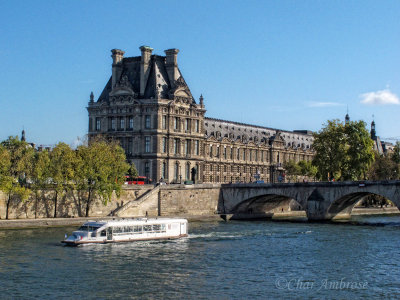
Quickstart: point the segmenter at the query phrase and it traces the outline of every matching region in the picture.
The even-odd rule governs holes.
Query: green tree
[[[311,161],[307,161],[303,160],[298,162],[298,165],[300,169],[300,173],[301,175],[313,178],[315,178],[316,175],[318,170],[317,171],[317,167],[313,165]]]
[[[394,162],[398,164],[400,164],[400,143],[398,140],[395,145],[394,150],[391,157]]]
[[[76,174],[76,169],[78,166],[78,162],[77,157],[75,151],[70,148],[71,147],[64,143],[58,143],[53,149],[50,154],[50,158],[49,171],[51,179],[51,186],[54,191],[54,210],[53,217],[56,218],[57,216],[57,211],[58,201],[59,197],[63,195],[69,191],[74,189],[74,178]]]
[[[6,176],[11,164],[10,155],[9,151],[2,145],[0,143],[0,187],[3,180],[4,176]]]
[[[21,141],[16,137],[11,136],[0,144],[9,151],[10,163],[6,169],[3,176],[1,189],[7,194],[6,211],[6,220],[9,216],[9,210],[12,199],[16,196],[20,198],[23,201],[29,197],[30,191],[28,184],[32,171],[32,165],[34,150],[31,146],[24,141]]]
[[[316,152],[312,163],[317,166],[319,175],[322,180],[329,180],[340,175],[346,158],[346,143],[344,133],[344,125],[338,120],[329,120],[319,132],[314,134],[314,138],[313,147]]]
[[[299,165],[293,160],[289,160],[289,161],[284,162],[283,166],[290,181],[295,181],[298,175],[299,176],[301,174],[301,170]]]
[[[46,188],[50,178],[49,168],[50,166],[49,151],[41,151],[39,152],[35,152],[33,158],[33,164],[31,178],[31,187],[35,196],[35,219],[37,216],[37,209],[40,195],[40,191]]]
[[[3,146],[0,143],[0,190],[3,191],[6,189],[6,186],[9,180],[9,171],[11,164],[11,159],[9,151]]]
[[[357,180],[364,177],[374,159],[373,148],[373,143],[366,128],[366,123],[362,121],[350,122],[345,125],[338,120],[331,120],[317,133],[314,134],[314,140],[313,147],[316,153],[312,163],[317,167],[319,177],[323,180],[330,180],[334,178],[342,180]]]
[[[84,204],[86,205],[85,212],[85,216],[88,217],[89,215],[90,208],[97,196],[100,198],[105,206],[110,199],[114,190],[119,198],[121,186],[124,182],[126,173],[130,166],[125,161],[126,157],[123,149],[115,142],[106,142],[105,140],[97,139],[90,143],[89,146],[79,146],[77,150],[77,155],[79,158],[79,163],[76,176],[78,189],[86,192],[86,196],[82,199]]]
[[[370,134],[366,128],[367,124],[363,121],[352,121],[346,124],[344,128],[344,132],[346,141],[346,151],[347,149],[346,161],[342,170],[342,180],[354,180],[365,179],[366,173],[374,160],[374,156],[373,143],[372,139],[370,138]]]
[[[139,174],[136,167],[134,163],[132,163],[129,168],[128,173],[129,176],[132,177],[138,177]]]
[[[373,164],[371,166],[368,172],[368,179],[373,180],[382,180],[399,179],[400,171],[399,164],[396,163],[389,157],[375,153],[375,160]]]

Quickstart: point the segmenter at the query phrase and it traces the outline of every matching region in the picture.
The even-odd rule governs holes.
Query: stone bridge
[[[232,214],[238,218],[248,218],[268,216],[268,212],[285,203],[294,210],[305,210],[309,221],[326,220],[330,220],[339,214],[349,214],[357,202],[365,196],[374,194],[382,196],[390,200],[400,209],[400,181],[363,181],[361,182],[323,182],[301,183],[269,184],[221,184],[221,192],[218,203],[218,213],[222,215]]]

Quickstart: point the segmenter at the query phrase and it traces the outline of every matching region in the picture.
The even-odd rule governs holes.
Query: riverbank
[[[357,207],[352,209],[351,215],[388,215],[386,214],[393,215],[400,215],[400,210],[395,207],[384,207],[380,208],[376,207],[367,208],[361,207]]]
[[[29,219],[0,220],[0,229],[36,228],[45,227],[54,227],[77,226],[89,220],[108,220],[114,217],[78,217],[76,218],[51,218]],[[365,208],[359,207],[353,209],[351,215],[355,216],[382,215],[400,215],[400,211],[396,207],[370,208]],[[307,221],[307,217],[305,211],[286,211],[288,212],[274,213],[270,219],[278,221],[284,220],[287,221]],[[209,221],[218,221],[222,218],[217,214],[212,215],[181,215],[178,217],[187,218],[190,222]]]

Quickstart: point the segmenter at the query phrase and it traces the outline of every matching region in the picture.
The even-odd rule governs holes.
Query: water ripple
[[[91,245],[76,248],[62,247],[59,242],[66,232],[71,232],[74,228],[57,228],[17,230],[0,230],[0,293],[3,298],[40,299],[71,298],[100,299],[122,298],[127,299],[253,299],[302,298],[314,299],[329,298],[400,298],[400,250],[398,246],[400,218],[358,218],[347,224],[333,224],[273,222],[190,222],[190,233],[187,238],[169,241],[147,241],[119,244]],[[366,289],[334,289],[342,281],[367,283]],[[281,281],[286,286],[278,286]]]

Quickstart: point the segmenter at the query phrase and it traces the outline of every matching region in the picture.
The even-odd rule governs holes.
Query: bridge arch
[[[238,213],[256,213],[271,212],[283,206],[297,206],[293,208],[300,210],[302,208],[301,204],[294,199],[285,195],[273,194],[268,194],[264,195],[261,195],[250,198],[243,201],[239,203],[234,207],[233,207],[232,211]]]
[[[239,212],[244,212],[249,210],[264,211],[267,206],[272,206],[271,202],[280,202],[292,199],[297,202],[306,212],[309,221],[317,221],[330,220],[340,213],[350,213],[356,203],[363,197],[370,195],[379,195],[391,200],[400,210],[400,181],[367,181],[363,182],[326,182],[304,183],[274,184],[237,184],[221,185],[221,196],[218,206],[218,212],[221,214],[233,214]]]
[[[279,189],[275,191],[270,189],[258,189],[250,191],[245,189],[233,189],[229,191],[225,190],[224,198],[227,200],[228,205],[224,206],[224,203],[220,206],[219,211],[228,213],[233,215],[232,219],[248,219],[271,218],[276,213],[292,211],[300,211],[305,210],[305,205],[304,201],[298,201],[296,194],[290,193],[290,190],[283,191]]]
[[[400,202],[398,198],[394,197],[393,193],[382,191],[361,191],[359,192],[352,192],[341,196],[334,200],[330,205],[327,210],[327,214],[334,217],[340,214],[346,214],[350,215],[355,205],[362,199],[367,196],[374,195],[381,196],[389,200],[400,210]]]

